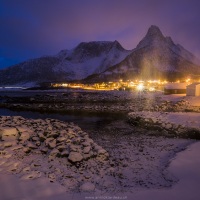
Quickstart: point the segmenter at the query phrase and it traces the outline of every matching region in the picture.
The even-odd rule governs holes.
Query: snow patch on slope
[[[85,78],[90,75],[98,73],[100,73],[106,70],[110,67],[120,62],[126,58],[131,52],[132,51],[122,50],[117,48],[114,42],[112,47],[106,51],[101,52],[99,56],[94,56],[86,54],[88,53],[81,55],[74,55],[75,52],[77,48],[70,50],[71,51],[67,50],[62,51],[57,55],[61,60],[61,61],[58,65],[54,67],[54,72],[62,71],[70,73],[70,78],[71,80],[76,79],[81,79]],[[106,42],[103,43],[99,45],[106,45]]]

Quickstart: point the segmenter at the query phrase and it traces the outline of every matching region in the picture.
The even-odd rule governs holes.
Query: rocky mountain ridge
[[[174,79],[192,75],[200,74],[200,61],[191,53],[178,44],[174,43],[171,37],[165,37],[157,26],[152,25],[148,30],[146,35],[138,44],[134,50],[125,50],[118,41],[111,42],[105,41],[82,42],[73,49],[60,51],[56,56],[47,56],[31,60],[0,70],[0,86],[13,85],[34,85],[45,82],[64,82],[78,80],[82,80],[85,82],[98,82],[125,79],[141,78],[142,79],[156,79],[161,78],[170,79]]]
[[[125,50],[117,41],[109,42],[96,41],[94,42],[83,42],[73,49],[69,50],[64,50],[60,51],[57,55],[53,56],[46,56],[35,59],[32,59],[10,67],[0,70],[0,86],[9,85],[21,85],[30,86],[45,82],[56,82],[65,81],[80,80],[92,74],[96,73],[100,73],[104,71],[114,64],[116,64],[123,60],[125,57],[131,53],[131,51]]]
[[[122,78],[127,79],[135,78],[148,79],[155,79],[164,78],[170,80],[176,79],[177,78],[186,77],[190,75],[200,74],[200,63],[198,59],[191,53],[178,44],[175,44],[171,38],[172,37],[165,37],[157,26],[151,26],[148,31],[145,37],[141,40],[132,53],[127,56],[124,60],[108,69],[104,72],[90,78],[89,76],[88,80],[98,81],[99,80],[109,80]]]

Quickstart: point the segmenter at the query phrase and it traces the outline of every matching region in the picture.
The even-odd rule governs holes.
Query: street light
[[[141,83],[137,85],[137,89],[138,91],[142,91],[144,89],[144,85]]]

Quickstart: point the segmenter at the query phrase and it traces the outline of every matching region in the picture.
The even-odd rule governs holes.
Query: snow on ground
[[[175,200],[179,199],[184,200],[198,200],[200,195],[199,185],[200,181],[200,161],[198,152],[200,151],[200,142],[198,142],[189,147],[187,150],[178,154],[175,159],[172,160],[168,170],[172,173],[179,178],[179,182],[171,188],[163,189],[147,189],[137,190],[132,192],[118,193],[111,194],[107,193],[83,193],[69,194],[65,192],[64,188],[60,185],[56,183],[51,183],[45,178],[38,179],[29,181],[22,181],[17,178],[13,176],[4,174],[0,174],[0,188],[1,200],[13,199],[16,200],[55,200],[53,199],[60,200],[73,199],[73,200],[96,199],[118,199],[141,200],[153,199],[156,200]]]
[[[93,190],[95,180],[98,182],[99,177],[94,174],[94,171],[100,174],[107,169],[107,178],[111,177],[108,175],[110,166],[108,159],[109,154],[103,148],[98,145],[84,132],[77,126],[72,123],[66,123],[55,120],[48,119],[44,120],[36,119],[38,120],[25,119],[17,116],[13,117],[1,116],[0,119],[0,171],[7,173],[15,174],[17,176],[22,180],[36,179],[42,177],[48,177],[50,182],[58,182],[66,188],[64,189],[69,191],[82,190]],[[102,183],[97,185],[104,185],[103,180]],[[85,186],[86,183],[91,185]]]
[[[66,147],[59,144],[64,138],[59,136],[56,127],[59,127],[59,133],[64,133],[61,127],[67,127],[67,134],[72,135],[72,128],[75,132],[78,130],[80,134],[86,134],[72,124],[65,124],[55,120],[30,120],[19,117],[2,117],[0,163],[0,170],[2,174],[14,174],[19,178],[17,187],[13,189],[13,182],[17,182],[17,179],[10,177],[2,177],[2,180],[7,179],[0,191],[7,199],[12,199],[12,194],[19,199],[23,199],[20,193],[23,195],[28,194],[28,191],[36,190],[31,197],[23,197],[26,199],[59,199],[71,198],[66,196],[73,195],[78,198],[84,199],[86,195],[107,196],[120,195],[136,191],[169,188],[178,181],[167,169],[169,160],[173,158],[177,152],[184,150],[188,145],[194,142],[193,140],[157,137],[142,129],[136,129],[122,121],[115,121],[105,126],[97,133],[93,131],[93,136],[89,131],[88,133],[93,140],[89,139],[90,142],[97,141],[102,147],[99,153],[108,152],[109,160],[91,158],[83,162],[84,165],[78,168],[68,162],[71,152],[76,152],[75,145],[70,145],[70,150],[69,157],[57,157],[58,154],[66,153],[65,151],[57,152]],[[48,132],[47,138],[42,134],[43,128]],[[55,194],[50,182],[56,183],[55,188]],[[83,157],[87,149],[84,148]],[[84,193],[87,189],[91,193]],[[83,152],[80,148],[77,152]],[[33,187],[34,183],[39,186]],[[72,140],[68,138],[68,143]],[[41,155],[41,151],[46,153]],[[78,159],[77,154],[74,159]],[[25,181],[27,185],[23,187]],[[59,187],[58,183],[63,185]],[[67,190],[67,193],[62,192]],[[57,137],[56,139],[51,137]]]
[[[158,200],[162,199],[163,200],[180,200],[178,199],[185,200],[198,200],[200,196],[199,183],[200,185],[200,167],[199,169],[200,163],[199,155],[200,147],[200,142],[197,142],[189,147],[186,151],[178,153],[178,154],[175,159],[173,159],[168,169],[171,172],[177,177],[179,178],[179,182],[171,188],[158,190],[151,190],[141,191],[131,194],[133,195],[128,195],[127,199],[136,200],[145,200],[149,199]]]
[[[180,125],[191,128],[195,128],[200,129],[200,113],[195,113],[185,112],[183,113],[171,113],[163,114],[163,116],[166,116],[165,121],[169,121],[171,123],[175,124]],[[160,117],[162,117],[161,114]]]
[[[195,97],[193,96],[187,96],[183,99],[187,100],[190,104],[191,105],[196,106],[200,106],[200,96]]]
[[[142,112],[134,112],[129,114],[130,118],[134,120],[136,117],[140,117],[145,120],[144,121],[148,122],[150,121],[154,123],[152,124],[158,124],[168,129],[170,129],[174,127],[174,129],[177,129],[178,127],[179,126],[187,128],[192,128],[199,129],[200,131],[200,113],[188,112],[152,112],[144,111]]]
[[[157,93],[156,96],[160,97],[162,100],[176,102],[183,100],[188,101],[191,106],[200,106],[200,96],[186,96],[186,94],[179,94],[165,95],[161,93]]]
[[[93,193],[75,193],[73,194],[65,193],[65,188],[56,182],[52,183],[44,176],[34,180],[20,180],[16,177],[0,174],[0,192],[2,200],[11,199],[22,200],[20,199],[32,200],[59,199],[57,200],[72,199],[78,200],[85,199],[103,199],[111,197],[110,199],[114,199],[114,196],[123,199],[139,200],[150,199],[183,199],[197,199],[196,197],[200,195],[197,187],[189,187],[188,184],[193,180],[192,184],[198,185],[200,183],[200,179],[198,175],[199,169],[194,167],[199,166],[199,162],[198,158],[194,152],[200,149],[200,145],[193,150],[194,162],[188,163],[188,160],[191,156],[189,151],[185,158],[183,155],[183,161],[177,158],[171,165],[169,169],[166,169],[169,159],[173,158],[176,153],[184,149],[187,145],[192,143],[194,141],[173,139],[161,137],[153,137],[150,135],[145,136],[143,131],[133,131],[128,130],[126,133],[122,132],[121,134],[124,138],[120,136],[119,132],[123,129],[123,124],[116,122],[115,126],[113,126],[116,131],[115,133],[112,127],[107,127],[103,129],[109,134],[102,136],[100,133],[98,142],[104,149],[108,151],[111,157],[116,159],[110,164],[114,165],[109,171],[119,177],[115,179],[111,179],[105,183],[106,187],[104,192],[97,190]],[[142,115],[145,118],[149,118],[159,121],[160,119],[166,128],[171,123],[178,125],[199,128],[200,114],[198,113],[177,113],[155,112],[135,112],[134,114]],[[151,93],[151,98],[161,97],[168,101],[179,101],[185,98],[198,103],[198,98],[188,97],[177,95],[158,95],[158,93]],[[107,176],[104,173],[105,169],[102,168],[100,175],[104,181]],[[197,174],[194,174],[195,180],[189,177],[191,174],[191,170],[196,170]],[[135,94],[127,93],[129,94],[127,98],[134,98],[138,96]],[[169,188],[177,181],[176,177],[180,179],[180,182],[172,188]],[[117,94],[123,96],[125,92],[119,93],[114,91],[113,94]],[[170,168],[174,162],[176,163],[174,168]],[[171,175],[170,171],[171,169],[175,177]],[[115,186],[111,185],[113,180]],[[86,188],[91,186],[89,185],[85,185]],[[188,186],[188,191],[184,189]],[[123,189],[120,193],[116,193],[122,189]],[[185,170],[180,174],[181,170]],[[112,189],[114,193],[110,193]],[[104,95],[109,94],[105,92]],[[113,138],[111,137],[113,133]],[[184,176],[186,174],[189,176]]]
[[[165,101],[171,101],[175,102],[180,101],[185,98],[186,95],[184,94],[174,94],[170,95],[158,94],[161,99]]]

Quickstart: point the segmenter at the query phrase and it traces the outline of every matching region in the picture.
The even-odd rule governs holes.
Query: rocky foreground
[[[101,189],[105,187],[110,177],[112,177],[114,173],[110,163],[108,152],[100,146],[95,143],[90,137],[77,126],[72,123],[65,123],[53,119],[39,120],[26,119],[19,117],[11,117],[5,116],[0,118],[0,170],[15,174],[24,180],[33,179],[44,176],[49,178],[50,182],[58,181],[69,191],[92,191],[98,188]],[[101,177],[106,173],[106,175],[102,181]]]
[[[170,160],[174,157],[176,153],[183,150],[194,141],[174,138],[166,138],[152,135],[155,131],[149,132],[142,129],[137,129],[122,121],[117,121],[104,127],[96,133],[90,134],[93,138],[92,139],[83,131],[79,127],[72,123],[62,122],[54,119],[36,120],[19,117],[0,116],[0,172],[5,173],[14,174],[22,180],[33,180],[42,177],[48,178],[50,182],[57,182],[64,186],[67,192],[77,193],[78,192],[90,192],[105,193],[134,191],[137,187],[138,189],[147,188],[162,188],[171,187],[178,179],[168,172],[167,168]]]
[[[199,133],[194,126],[190,131],[187,127],[169,120],[166,116],[176,115],[179,112],[190,111],[193,115],[198,114],[200,110],[200,106],[194,106],[183,97],[179,98],[174,102],[152,93],[139,95],[135,93],[113,92],[96,92],[50,93],[40,92],[42,93],[21,92],[24,94],[13,94],[8,96],[0,94],[0,107],[9,108],[16,110],[27,110],[62,113],[60,112],[77,111],[100,112],[122,112],[129,113],[129,122],[140,127],[132,126],[123,120],[114,122],[109,125],[103,126],[98,130],[94,131],[87,130],[87,133],[82,130],[75,124],[63,122],[54,119],[36,120],[23,118],[18,116],[13,117],[5,116],[0,116],[0,171],[14,174],[24,180],[34,179],[42,177],[47,177],[50,182],[57,182],[63,185],[68,192],[89,192],[93,191],[110,192],[118,192],[131,191],[137,188],[163,188],[170,187],[178,180],[166,170],[170,161],[176,153],[183,150],[194,141],[187,138],[193,138],[198,139]],[[197,120],[186,120],[186,124],[199,124],[199,119]],[[184,137],[188,139],[177,139],[178,136]]]

